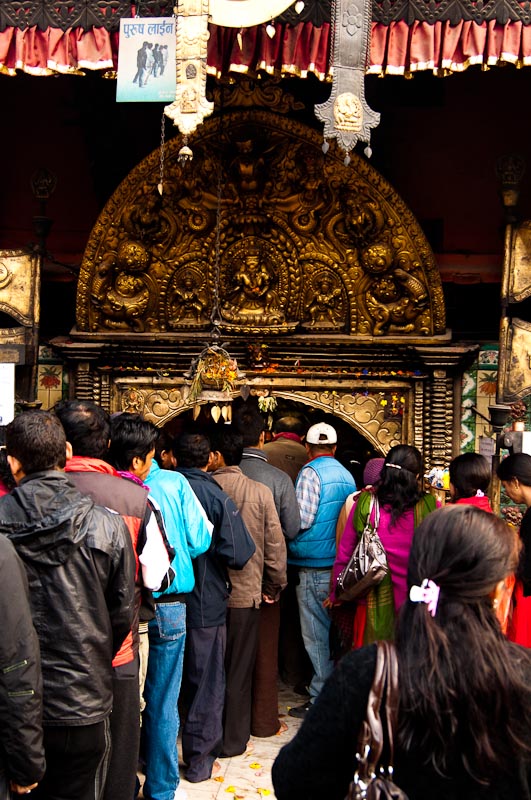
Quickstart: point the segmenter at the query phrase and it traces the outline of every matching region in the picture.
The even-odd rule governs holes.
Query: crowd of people
[[[366,464],[360,491],[350,470],[336,458],[337,430],[323,421],[307,427],[298,416],[276,419],[271,440],[266,443],[264,418],[251,401],[235,407],[232,423],[201,427],[190,421],[174,439],[137,413],[110,414],[92,402],[68,399],[49,411],[25,411],[6,427],[0,453],[0,565],[4,591],[0,599],[6,629],[0,647],[0,799],[27,793],[44,800],[133,800],[140,791],[138,773],[145,775],[142,790],[145,800],[178,800],[187,796],[180,779],[197,784],[217,774],[221,759],[246,753],[250,737],[271,737],[287,730],[278,713],[278,672],[305,700],[288,713],[304,722],[294,739],[281,750],[272,772],[277,800],[323,798],[343,800],[348,792],[375,668],[377,640],[395,641],[399,668],[399,707],[395,765],[396,782],[410,798],[525,798],[531,794],[531,729],[527,712],[531,703],[531,654],[529,611],[531,591],[531,456],[516,453],[501,461],[498,476],[510,498],[527,506],[520,535],[493,514],[486,495],[492,475],[486,458],[469,452],[450,464],[450,503],[444,509],[423,486],[421,453],[410,445],[398,445]],[[361,599],[343,601],[336,584],[367,524],[378,530],[389,568],[383,580]],[[180,732],[182,767],[176,743]]]

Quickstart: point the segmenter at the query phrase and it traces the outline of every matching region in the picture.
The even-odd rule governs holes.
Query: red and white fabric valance
[[[531,27],[519,21],[509,21],[504,25],[494,20],[479,24],[467,20],[453,26],[448,22],[415,22],[410,26],[403,20],[384,25],[375,21],[372,25],[371,57],[368,73],[378,75],[404,75],[427,70],[440,74],[462,71],[475,64],[486,67],[509,63],[519,67],[531,65]],[[234,72],[264,72],[286,76],[305,76],[313,72],[321,81],[329,77],[329,47],[330,27],[327,22],[318,28],[308,21],[292,26],[276,22],[276,35],[270,38],[264,25],[238,30],[211,25],[208,52],[208,68],[210,73],[219,75]],[[116,70],[120,35],[96,27],[86,31],[79,28],[63,31],[53,28],[40,31],[34,27],[22,30],[11,27],[0,33],[0,72],[14,76],[18,69],[33,75],[50,75],[55,73],[80,74],[85,70]]]

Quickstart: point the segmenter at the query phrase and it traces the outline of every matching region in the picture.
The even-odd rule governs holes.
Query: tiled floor
[[[281,721],[287,724],[288,730],[278,735],[266,739],[252,737],[250,751],[240,756],[226,759],[220,759],[221,771],[217,776],[201,783],[193,784],[181,779],[180,785],[186,792],[188,800],[248,800],[266,797],[270,800],[275,798],[271,778],[271,768],[279,749],[294,736],[300,725],[300,720],[290,717],[287,712],[290,707],[302,704],[307,698],[299,696],[283,687],[279,687],[279,714]]]

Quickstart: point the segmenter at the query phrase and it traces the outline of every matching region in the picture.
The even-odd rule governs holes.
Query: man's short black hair
[[[240,464],[243,453],[243,437],[230,426],[223,426],[218,426],[210,433],[211,447],[214,452],[219,451],[223,457],[224,461],[227,466],[236,466]]]
[[[174,453],[177,459],[177,466],[187,468],[204,468],[208,463],[211,450],[211,444],[209,439],[206,434],[198,432],[185,432],[176,439]]]
[[[65,431],[67,440],[72,445],[73,455],[102,459],[106,458],[110,439],[110,418],[108,413],[100,406],[91,401],[73,400],[59,402],[54,408],[55,413],[59,419]]]
[[[32,410],[19,414],[6,428],[5,435],[7,454],[18,459],[25,474],[29,475],[46,470],[64,469],[66,461],[66,436],[62,425],[56,415],[48,411]]]
[[[144,419],[141,415],[128,413],[124,413],[112,418],[110,432],[111,442],[107,458],[119,470],[130,470],[134,458],[137,457],[145,461],[148,454],[154,450],[159,431],[154,424]]]
[[[160,467],[163,468],[162,455],[162,451],[171,452],[174,454],[175,442],[173,438],[167,430],[163,428],[157,429],[157,439],[155,445],[155,459]]]
[[[284,432],[293,433],[301,437],[304,436],[307,430],[308,426],[301,418],[293,415],[286,415],[276,420],[273,425],[273,433],[276,434]]]
[[[257,447],[260,437],[265,427],[265,421],[259,411],[254,408],[250,408],[243,406],[238,409],[235,413],[232,421],[233,429],[242,436],[243,442],[243,447]]]

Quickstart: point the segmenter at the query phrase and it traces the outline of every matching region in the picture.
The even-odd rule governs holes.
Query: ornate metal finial
[[[333,72],[333,83],[330,97],[326,102],[315,107],[315,113],[318,119],[324,123],[324,153],[329,149],[327,139],[336,138],[339,145],[346,153],[345,164],[350,162],[350,152],[360,139],[369,145],[371,129],[379,124],[380,116],[366,104],[364,92],[364,78],[369,55],[372,8],[371,0],[336,0],[332,5],[332,18],[333,40],[331,44],[331,68]],[[368,145],[364,153],[369,157],[372,151]]]
[[[176,96],[174,101],[164,108],[164,112],[174,123],[185,136],[193,132],[214,109],[214,104],[206,100],[206,66],[208,37],[209,0],[179,0],[176,9]]]
[[[43,201],[47,201],[56,188],[57,182],[57,176],[52,172],[46,168],[43,167],[39,169],[32,175],[30,183],[33,195],[38,200]]]
[[[526,168],[526,163],[524,158],[517,154],[508,154],[499,158],[496,163],[496,174],[498,181],[500,194],[506,217],[506,223],[517,222],[516,210],[519,199],[521,182]]]

